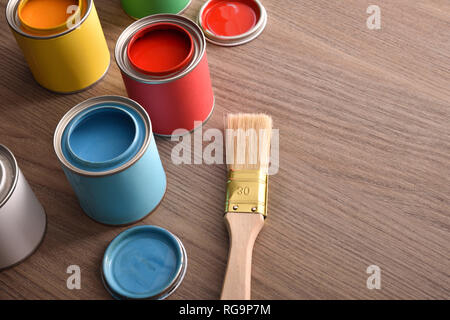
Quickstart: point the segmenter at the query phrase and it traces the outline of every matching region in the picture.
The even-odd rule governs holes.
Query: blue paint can
[[[110,225],[128,225],[143,219],[155,209],[161,201],[166,191],[166,177],[152,132],[151,120],[145,110],[136,102],[128,98],[117,96],[102,96],[89,99],[77,105],[64,115],[56,129],[54,137],[54,149],[61,163],[66,176],[75,192],[82,208],[87,215],[99,223]]]

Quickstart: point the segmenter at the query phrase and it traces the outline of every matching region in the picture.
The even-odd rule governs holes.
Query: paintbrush
[[[267,213],[267,201],[268,173],[271,135],[272,131],[272,118],[264,114],[241,114],[231,114],[227,115],[226,146],[226,157],[229,171],[228,173],[226,203],[225,208],[225,222],[228,228],[230,243],[228,262],[221,296],[221,300],[249,300],[251,293],[251,270],[253,246],[258,235],[263,226]]]

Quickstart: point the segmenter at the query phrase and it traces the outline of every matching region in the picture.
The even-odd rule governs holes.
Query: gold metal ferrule
[[[235,170],[237,171],[230,170],[228,174],[227,189],[226,197],[225,212],[257,213],[261,214],[265,217],[267,217],[267,202],[268,180],[268,175],[259,170]]]

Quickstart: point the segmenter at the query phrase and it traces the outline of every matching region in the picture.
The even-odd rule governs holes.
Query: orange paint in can
[[[72,6],[79,6],[80,1],[72,0],[29,0],[27,1],[22,1],[19,11],[19,18],[24,25],[34,29],[43,29],[41,30],[58,28],[66,23],[70,16],[73,15],[74,11]]]

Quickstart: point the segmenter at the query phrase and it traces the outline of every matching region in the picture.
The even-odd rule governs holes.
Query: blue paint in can
[[[84,115],[77,116],[77,120],[70,128],[70,132],[67,141],[69,149],[67,150],[77,159],[81,159],[89,166],[90,163],[101,163],[103,168],[105,162],[112,161],[118,162],[134,154],[137,150],[139,146],[138,142],[142,128],[139,128],[137,122],[131,113],[119,107],[101,107],[94,110],[87,110]]]
[[[128,98],[111,96],[107,96],[90,99],[76,106],[65,115],[58,126],[55,133],[55,150],[63,165],[63,169],[79,200],[81,206],[87,215],[93,219],[104,224],[115,225],[125,225],[139,221],[155,209],[160,202],[166,190],[166,178],[151,129],[151,124],[147,114],[141,106]]]

